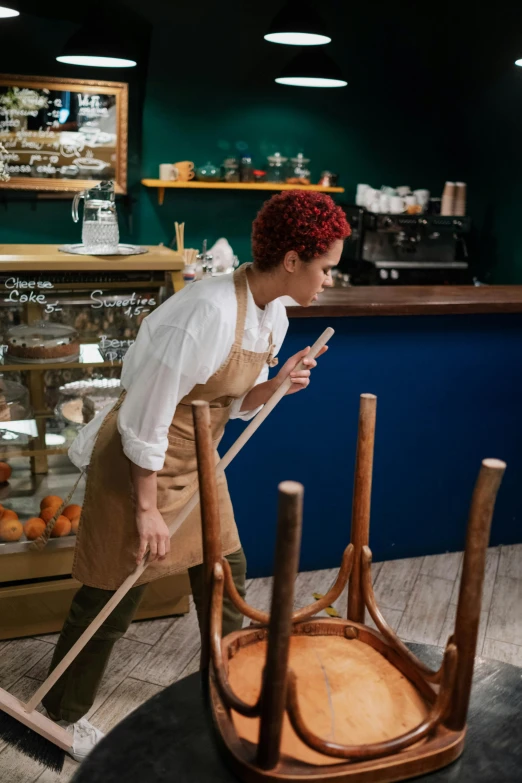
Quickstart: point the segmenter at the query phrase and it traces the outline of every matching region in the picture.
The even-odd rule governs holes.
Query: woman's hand
[[[305,388],[309,385],[310,381],[311,370],[317,366],[317,361],[314,359],[307,359],[306,357],[310,351],[310,346],[301,351],[289,358],[282,367],[274,379],[279,387],[289,376],[292,382],[287,394],[288,396]],[[317,354],[317,358],[328,350],[328,346],[324,346]],[[296,371],[297,365],[302,361],[305,368]]]
[[[136,509],[136,522],[140,540],[138,552],[136,559],[137,564],[140,564],[148,548],[150,552],[148,561],[149,563],[155,560],[163,561],[170,550],[170,534],[167,526],[157,507],[152,507],[149,511]]]

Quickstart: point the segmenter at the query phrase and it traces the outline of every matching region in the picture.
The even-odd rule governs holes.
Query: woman
[[[229,418],[251,419],[289,375],[292,381],[289,395],[307,387],[315,360],[306,359],[309,347],[290,358],[270,381],[268,377],[289,325],[280,296],[291,296],[300,306],[308,307],[331,282],[331,270],[339,263],[344,239],[351,233],[343,212],[327,195],[292,190],[266,201],[252,227],[253,264],[240,267],[233,275],[211,278],[189,286],[165,302],[143,321],[136,341],[125,357],[121,379],[124,390],[115,406],[101,414],[80,432],[68,455],[80,469],[88,466],[86,490],[72,573],[83,585],[74,599],[53,657],[51,671],[149,549],[149,565],[142,576],[43,701],[50,717],[69,727],[74,734],[73,757],[80,761],[103,735],[82,717],[92,705],[113,646],[131,624],[146,583],[163,576],[188,569],[198,617],[202,604],[202,548],[199,509],[195,509],[170,539],[168,529],[197,486],[197,471],[191,402],[196,399],[209,400],[214,441],[217,447]],[[223,554],[229,561],[237,589],[244,597],[246,565],[224,476],[218,478]],[[223,614],[223,634],[241,628],[243,616],[225,599]],[[294,369],[302,359],[306,369]]]

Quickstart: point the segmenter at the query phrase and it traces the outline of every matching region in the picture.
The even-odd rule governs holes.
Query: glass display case
[[[52,498],[66,499],[77,478],[77,470],[58,455],[65,455],[79,431],[98,411],[119,397],[121,364],[126,352],[135,339],[143,319],[169,295],[183,286],[183,259],[166,247],[149,248],[147,253],[128,257],[74,256],[59,252],[57,246],[35,245],[0,245],[0,464],[0,547],[0,639],[56,632],[62,624],[78,583],[71,576],[75,539],[73,511],[82,503],[84,485],[81,481],[70,504],[71,523],[61,536],[51,538],[42,551],[32,551],[31,542],[45,526],[43,499],[47,492]],[[144,618],[187,612],[190,589],[186,573],[159,580],[148,590],[138,616]],[[1,525],[7,514],[11,524]]]

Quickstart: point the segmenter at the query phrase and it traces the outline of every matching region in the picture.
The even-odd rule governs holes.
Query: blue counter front
[[[272,574],[277,511],[277,484],[288,478],[304,483],[305,491],[301,571],[338,566],[349,537],[359,394],[368,391],[378,395],[370,543],[375,561],[462,550],[472,489],[483,457],[495,457],[507,461],[507,470],[498,496],[491,536],[491,545],[522,543],[522,314],[507,314],[324,318],[293,318],[281,355],[281,362],[316,339],[328,325],[337,331],[307,390],[284,399],[228,469],[227,474],[241,538],[247,555],[249,578]],[[222,454],[237,436],[243,424],[236,421],[229,423],[220,451]]]

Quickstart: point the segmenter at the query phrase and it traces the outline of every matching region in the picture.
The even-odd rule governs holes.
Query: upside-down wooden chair
[[[389,626],[378,608],[373,590],[371,572],[372,555],[368,545],[376,406],[376,396],[361,395],[353,500],[351,542],[344,552],[337,580],[325,597],[311,605],[293,612],[295,578],[297,574],[302,524],[303,486],[287,481],[279,485],[278,525],[273,588],[270,615],[253,608],[240,597],[234,585],[228,563],[221,556],[216,480],[208,404],[193,403],[201,498],[208,614],[202,636],[202,674],[208,685],[207,696],[219,744],[230,767],[246,782],[297,781],[368,783],[397,781],[433,771],[454,761],[463,751],[481,604],[486,555],[494,503],[506,464],[491,458],[483,461],[472,497],[454,633],[449,637],[439,671],[431,670],[409,650]],[[224,589],[237,608],[252,621],[251,626],[222,638],[222,608]],[[349,581],[347,619],[319,618],[315,615],[337,600]],[[365,625],[366,608],[378,630]]]

